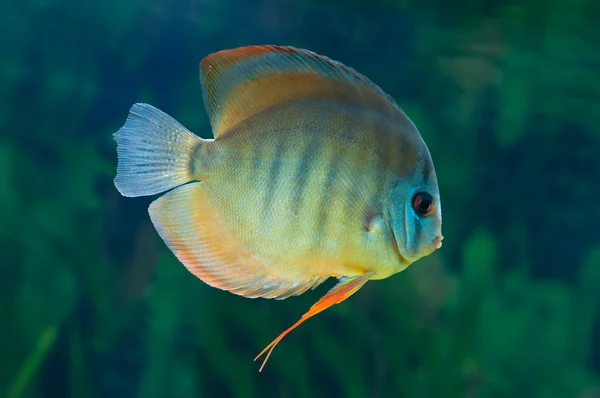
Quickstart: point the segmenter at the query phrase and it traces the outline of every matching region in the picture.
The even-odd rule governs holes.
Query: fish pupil
[[[413,208],[418,215],[422,216],[426,216],[430,215],[433,211],[434,206],[433,203],[433,199],[431,195],[425,192],[421,192],[416,195],[413,200]]]

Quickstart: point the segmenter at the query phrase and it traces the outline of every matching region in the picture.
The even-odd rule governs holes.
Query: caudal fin
[[[117,144],[118,165],[117,174],[114,180],[115,186],[123,196],[133,197],[157,194],[183,184],[193,179],[191,168],[191,157],[203,140],[192,133],[167,114],[150,105],[138,103],[133,105],[124,126],[113,135]]]

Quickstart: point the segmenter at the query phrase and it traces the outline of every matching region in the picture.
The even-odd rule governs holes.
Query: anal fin
[[[290,272],[276,264],[266,263],[255,257],[242,240],[232,234],[233,227],[228,224],[220,212],[212,195],[203,182],[193,182],[172,190],[153,202],[149,208],[151,219],[160,236],[171,250],[187,269],[207,284],[211,286],[250,298],[260,297],[281,299],[300,294],[326,280],[327,276],[305,276]]]
[[[258,354],[254,361],[258,359],[267,352],[267,354],[259,370],[261,372],[275,347],[287,334],[311,317],[325,310],[330,307],[343,301],[361,288],[375,273],[370,272],[358,276],[346,277],[341,278],[339,282],[323,297],[312,306],[309,311],[302,316],[300,320],[282,333]]]

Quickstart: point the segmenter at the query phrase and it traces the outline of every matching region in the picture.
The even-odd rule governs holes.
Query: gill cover
[[[441,227],[441,204],[437,181],[429,153],[425,150],[420,152],[420,159],[413,173],[398,178],[390,191],[390,222],[393,235],[401,255],[410,263],[430,254],[439,247],[442,238]],[[415,199],[421,193],[430,195],[432,208],[430,212],[419,211]]]

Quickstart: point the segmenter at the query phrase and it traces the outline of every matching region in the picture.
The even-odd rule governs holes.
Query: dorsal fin
[[[291,100],[322,98],[345,101],[359,104],[364,107],[374,109],[383,114],[392,117],[402,117],[403,113],[393,99],[368,79],[351,68],[325,57],[306,50],[280,46],[248,46],[235,49],[219,51],[204,58],[200,64],[200,71],[203,88],[203,96],[215,138],[238,123],[259,112],[279,103]]]

